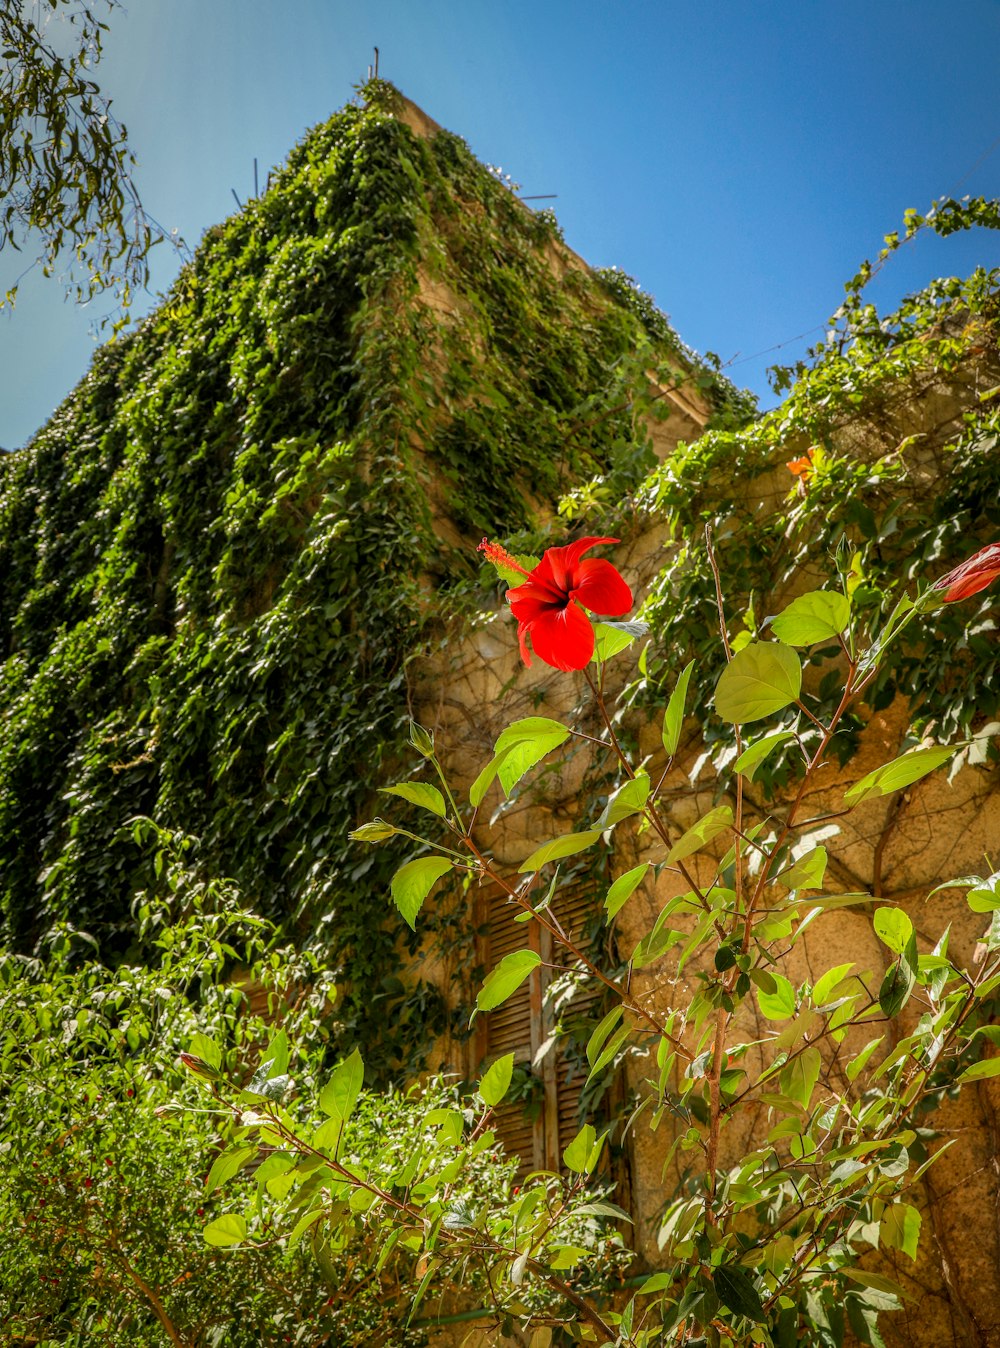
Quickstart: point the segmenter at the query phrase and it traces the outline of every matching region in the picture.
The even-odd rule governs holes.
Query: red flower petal
[[[507,590],[506,598],[514,616],[520,621],[532,621],[543,612],[555,608],[561,608],[565,606],[568,596],[543,585],[536,584],[533,580]]]
[[[942,602],[954,602],[962,600],[988,587],[1000,574],[1000,543],[993,543],[981,549],[970,558],[934,583],[933,589],[943,591]]]
[[[600,544],[619,542],[617,538],[603,537],[585,537],[565,546],[550,548],[545,551],[541,562],[532,574],[532,578],[551,582],[564,594],[568,594],[576,585],[576,573],[579,561],[583,553]]]
[[[565,608],[544,613],[524,626],[529,635],[535,654],[546,663],[555,668],[564,671],[584,669],[593,654],[595,642],[594,631],[583,611],[576,603],[570,602]]]
[[[576,584],[571,596],[587,609],[602,615],[619,616],[627,612],[633,605],[632,592],[615,567],[605,559],[586,559],[578,564],[576,578]]]

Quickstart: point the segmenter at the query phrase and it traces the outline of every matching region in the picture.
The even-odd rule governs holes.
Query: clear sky
[[[798,354],[842,298],[842,284],[904,214],[944,194],[1000,194],[1000,0],[541,0],[129,0],[116,14],[98,75],[139,156],[138,184],[151,215],[195,244],[205,229],[235,210],[231,188],[244,200],[252,192],[255,155],[263,178],[305,131],[349,100],[379,45],[380,71],[440,123],[465,137],[477,155],[509,172],[527,194],[551,194],[568,243],[593,265],[620,265],[654,296],[688,344],[719,353],[732,377],[769,401],[765,366]],[[95,313],[65,302],[58,283],[33,274],[23,284],[15,313],[0,315],[0,445],[14,449],[42,423],[90,363]],[[972,236],[921,240],[896,255],[871,292],[883,306],[938,274],[964,274],[978,262],[1000,266],[1000,237],[980,231]],[[165,290],[178,269],[175,256],[158,248],[154,285]],[[23,255],[0,254],[2,289],[23,268]]]

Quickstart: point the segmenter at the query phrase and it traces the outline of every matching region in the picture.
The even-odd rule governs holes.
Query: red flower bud
[[[932,590],[944,592],[939,596],[942,602],[956,602],[969,597],[988,587],[1000,574],[1000,541],[986,546],[934,583]]]

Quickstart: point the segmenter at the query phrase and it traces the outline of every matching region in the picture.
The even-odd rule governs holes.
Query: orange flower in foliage
[[[813,465],[812,454],[810,450],[803,456],[787,462],[785,467],[804,484],[812,473]]]
[[[934,583],[933,590],[943,592],[940,596],[941,602],[956,602],[969,597],[988,587],[1000,574],[1000,543],[993,543],[986,546]]]
[[[594,630],[583,609],[607,616],[622,616],[633,604],[632,592],[614,565],[603,559],[582,559],[582,554],[598,544],[619,542],[616,538],[586,537],[566,546],[547,549],[538,565],[528,573],[503,548],[484,539],[479,546],[489,560],[525,577],[525,583],[508,589],[506,598],[517,621],[521,654],[527,666],[532,662],[527,643],[529,635],[534,653],[550,666],[565,671],[582,669],[589,663],[595,647]]]

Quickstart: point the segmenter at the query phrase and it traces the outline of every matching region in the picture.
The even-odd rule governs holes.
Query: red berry
[[[113,1164],[113,1159],[109,1157],[105,1157],[105,1164],[110,1168]]]
[[[204,1215],[204,1209],[200,1207],[197,1211],[197,1215],[200,1217]]]
[[[126,1096],[130,1098],[134,1096],[134,1091],[131,1087],[126,1090]]]
[[[89,1188],[93,1186],[93,1178],[87,1177],[83,1182],[85,1187]]]
[[[46,1199],[38,1199],[38,1207],[46,1207]]]

